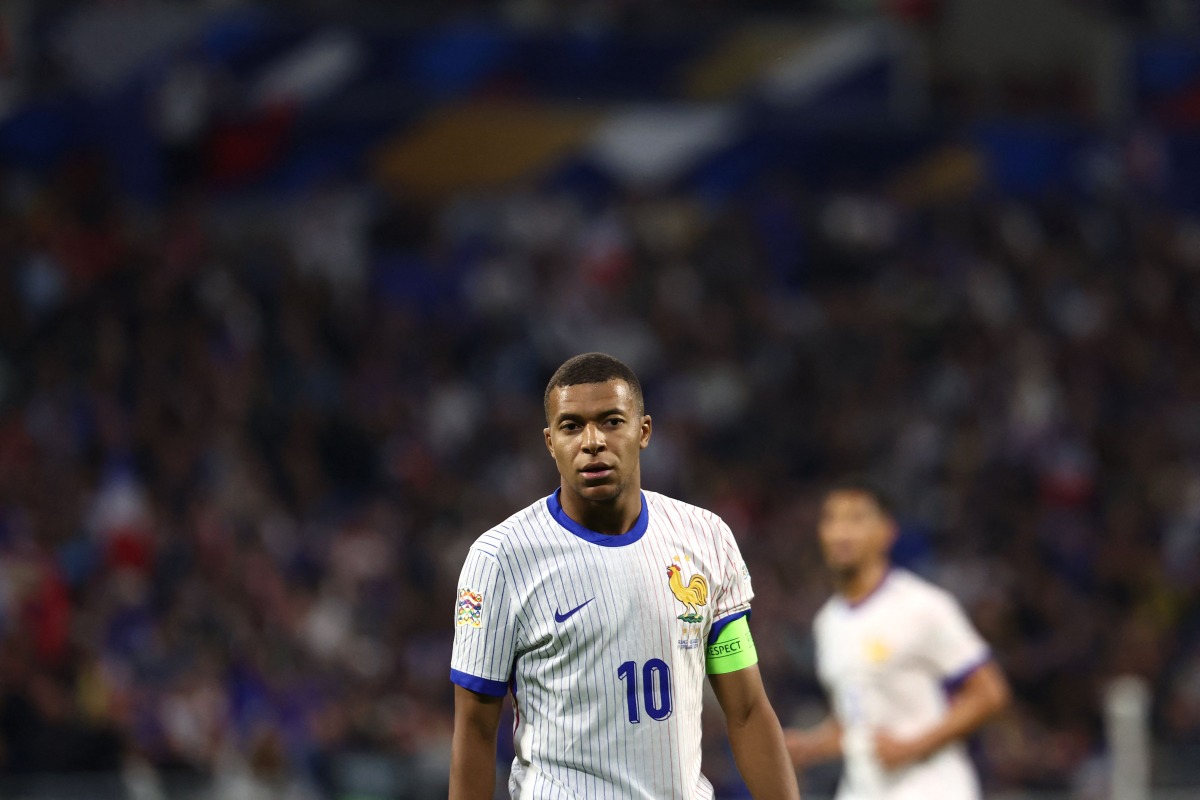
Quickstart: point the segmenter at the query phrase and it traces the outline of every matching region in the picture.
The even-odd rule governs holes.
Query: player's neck
[[[889,564],[885,561],[878,561],[863,566],[862,568],[835,576],[835,584],[837,592],[847,602],[852,605],[860,603],[876,591],[886,578],[889,570]]]
[[[559,494],[561,507],[568,517],[588,529],[602,534],[619,535],[629,532],[635,525],[641,513],[642,507],[640,490],[635,488],[631,491],[627,489],[619,496],[609,501],[600,502],[590,501],[564,489]]]

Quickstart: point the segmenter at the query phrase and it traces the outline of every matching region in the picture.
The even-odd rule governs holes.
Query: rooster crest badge
[[[682,568],[678,562],[670,564],[667,568],[670,589],[677,600],[685,606],[685,613],[676,617],[681,621],[691,624],[701,623],[704,619],[698,607],[706,605],[709,591],[708,583],[704,576],[698,573],[693,574],[685,586],[682,577]]]

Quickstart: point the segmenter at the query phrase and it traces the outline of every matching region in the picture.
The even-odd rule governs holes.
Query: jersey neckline
[[[878,596],[883,588],[890,582],[896,570],[894,566],[889,566],[877,584],[873,587],[862,597],[857,600],[852,602],[843,597],[840,598],[845,606],[852,611],[857,611],[874,598]]]
[[[545,499],[548,509],[559,525],[574,535],[591,543],[607,547],[620,547],[635,543],[645,534],[649,522],[648,505],[644,492],[639,492],[641,500],[641,511],[632,528],[625,533],[615,535],[598,532],[590,529],[570,518],[562,508],[559,498],[561,487]]]

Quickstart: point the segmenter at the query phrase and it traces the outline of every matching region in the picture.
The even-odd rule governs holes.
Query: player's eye
[[[606,419],[605,424],[611,427],[616,427],[624,423],[624,420],[620,418],[611,418],[607,420]]]

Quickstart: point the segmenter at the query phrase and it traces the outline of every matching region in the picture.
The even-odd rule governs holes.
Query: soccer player
[[[755,798],[799,798],[799,793],[779,723],[763,689],[748,623],[752,593],[749,574],[728,526],[713,513],[641,488],[640,451],[650,443],[652,428],[637,377],[625,364],[606,354],[588,353],[569,359],[554,374],[545,390],[545,444],[560,473],[560,488],[482,535],[470,549],[460,576],[450,679],[456,684],[450,789],[451,800],[491,800],[494,789],[494,765],[502,697],[511,692],[515,708],[514,757],[509,785],[512,798],[654,798],[712,798],[713,789],[701,772],[701,706],[705,674],[723,710],[735,762]]]
[[[973,800],[980,797],[978,782],[961,740],[1008,703],[1008,687],[988,648],[950,594],[907,571],[889,566],[889,552],[898,531],[885,496],[865,482],[850,481],[836,485],[825,496],[819,519],[819,537],[825,559],[833,575],[836,593],[819,611],[814,622],[819,677],[831,697],[833,714],[815,729],[785,731],[789,752],[797,768],[842,756],[845,765],[837,800]]]

